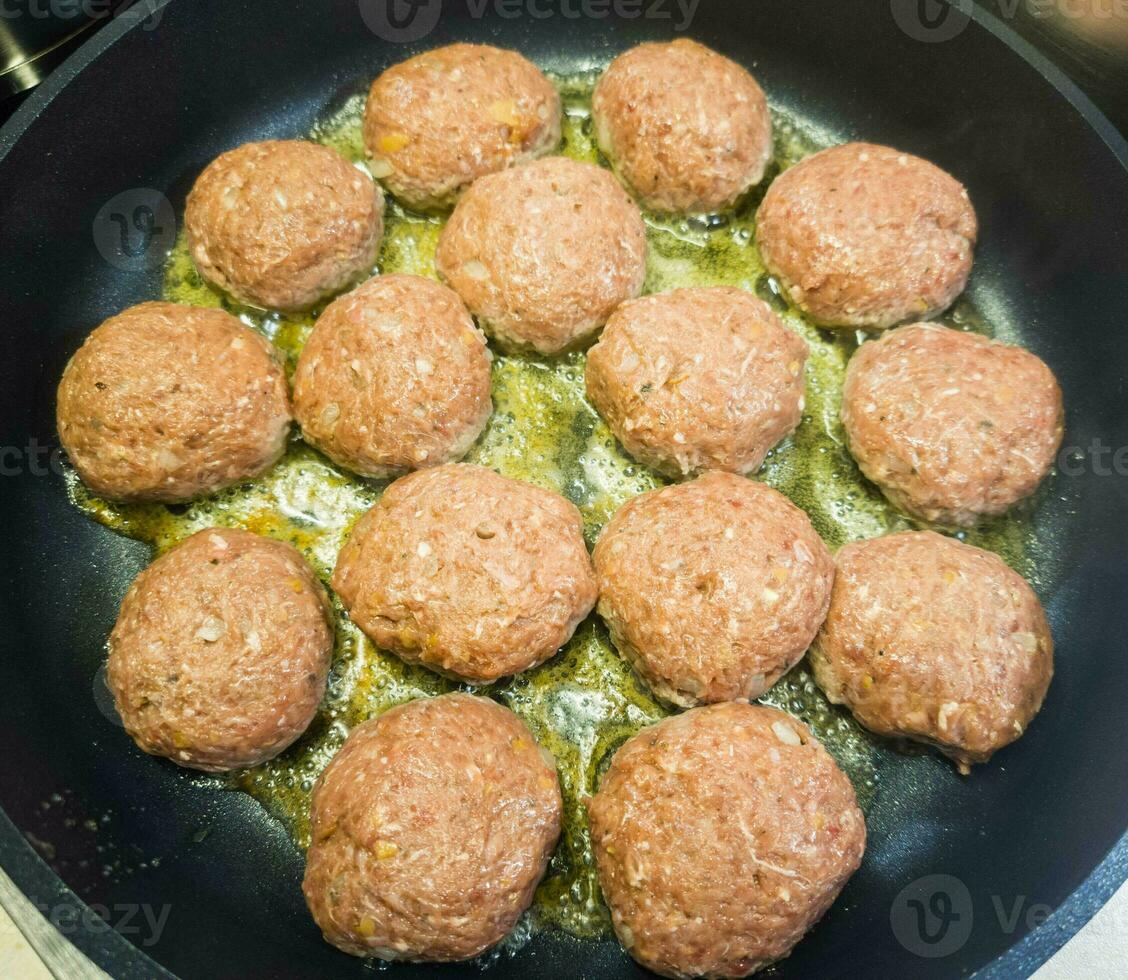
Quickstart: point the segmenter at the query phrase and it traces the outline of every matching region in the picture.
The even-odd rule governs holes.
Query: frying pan
[[[95,37],[32,98],[0,133],[1,461],[0,510],[9,533],[0,582],[3,629],[0,675],[0,861],[22,891],[51,915],[92,959],[115,976],[269,977],[368,976],[368,968],[323,944],[298,891],[302,857],[250,797],[216,788],[144,756],[109,722],[91,693],[120,597],[149,557],[145,548],[97,526],[68,503],[59,467],[52,465],[54,389],[66,359],[96,322],[128,305],[160,294],[160,268],[115,266],[103,259],[91,229],[100,207],[129,188],[159,188],[180,214],[191,179],[220,151],[241,141],[298,135],[387,66],[415,51],[461,39],[517,48],[550,70],[600,65],[637,41],[676,34],[675,4],[590,5],[590,16],[566,17],[563,4],[501,5],[442,0],[442,16],[425,39],[384,20],[384,39],[371,30],[373,2],[265,3],[260,0],[176,0],[139,6]],[[862,137],[924,155],[965,180],[983,223],[971,296],[987,313],[1015,324],[1024,341],[1055,368],[1066,394],[1068,453],[1040,504],[1035,529],[1044,554],[1039,584],[1058,642],[1057,673],[1042,715],[1016,745],[966,779],[931,754],[893,757],[879,772],[866,861],[832,910],[776,971],[777,976],[1014,976],[1029,973],[1082,924],[1128,874],[1128,745],[1123,718],[1128,697],[1128,528],[1122,446],[1127,446],[1128,146],[1075,88],[1003,25],[961,3],[947,32],[900,0],[701,0],[688,33],[754,69],[776,104],[841,138]],[[625,977],[641,973],[613,942],[587,943],[548,932],[493,965],[494,976]],[[903,913],[914,894],[927,912],[931,875],[946,875],[965,932],[952,949],[906,939]],[[74,925],[88,906],[106,913],[119,931]],[[138,930],[142,908],[169,911],[163,930]],[[442,968],[449,977],[480,975],[478,965]],[[392,976],[422,975],[430,968],[396,966]]]

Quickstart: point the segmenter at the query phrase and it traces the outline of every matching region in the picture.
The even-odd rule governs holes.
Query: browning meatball
[[[826,614],[833,577],[833,560],[804,512],[769,487],[730,473],[713,472],[687,483],[648,492],[628,502],[614,516],[600,536],[593,555],[599,586],[599,611],[617,648],[654,692],[665,700],[681,706],[759,696],[803,656]]]
[[[894,504],[915,517],[950,526],[972,525],[985,517],[1000,514],[1033,492],[1051,470],[1063,437],[1062,393],[1051,370],[1031,352],[936,324],[917,324],[897,329],[861,346],[848,364],[841,412],[850,449],[863,473],[877,484]]]
[[[576,507],[558,495],[477,466],[450,464],[408,475],[395,482],[356,526],[338,560],[332,583],[354,622],[380,647],[439,672],[478,685],[533,667],[551,657],[568,639],[596,602],[596,583],[582,535],[582,520]]]
[[[577,345],[604,324],[616,306],[640,293],[645,275],[646,243],[644,223],[637,207],[609,172],[596,166],[560,157],[553,157],[478,179],[460,200],[439,239],[435,264],[441,276],[457,291],[486,332],[505,347],[552,353]]]
[[[810,654],[815,677],[831,702],[848,706],[860,723],[879,734],[928,742],[953,759],[963,774],[1021,735],[1040,708],[1052,675],[1053,642],[1042,606],[1029,585],[996,555],[932,532],[906,532],[847,545],[837,553],[837,575],[829,614]]]
[[[258,475],[275,463],[284,451],[290,422],[289,396],[285,375],[269,342],[223,310],[150,301],[128,309],[97,327],[68,363],[57,391],[57,426],[62,444],[82,480],[97,494],[116,500],[182,502]]]
[[[184,767],[216,772],[253,766],[277,756],[307,729],[324,694],[333,646],[332,613],[323,588],[298,552],[289,545],[240,530],[212,528],[193,534],[142,571],[127,594],[109,640],[108,683],[126,730],[145,752],[167,757]]]
[[[379,276],[334,301],[321,315],[301,354],[294,376],[294,409],[305,439],[340,466],[368,477],[384,477],[456,460],[465,454],[483,429],[491,413],[490,359],[486,343],[458,296],[450,289],[429,279],[408,275]]]
[[[625,302],[612,314],[598,343],[588,352],[586,380],[588,396],[630,456],[670,476],[679,477],[714,469],[745,473],[757,470],[769,450],[799,425],[804,405],[804,370],[808,345],[784,326],[766,304],[741,289],[720,287],[682,289]]]
[[[782,959],[824,914],[862,860],[867,831],[850,782],[804,724],[775,709],[734,702],[692,710],[643,729],[621,747],[588,806],[592,843],[602,888],[618,938],[642,966],[668,977],[742,977]]]
[[[370,273],[383,235],[383,194],[371,179],[330,148],[303,140],[253,142],[222,154],[201,173],[189,195],[184,216],[190,254],[202,277],[246,305],[285,312],[305,309]]]
[[[741,66],[691,39],[678,39],[669,43],[644,43],[616,57],[594,89],[592,108],[596,137],[601,149],[646,208],[664,212],[712,213],[732,205],[741,195],[760,182],[773,153],[772,124],[766,97],[754,78]]]
[[[529,905],[559,835],[562,804],[554,762],[515,713],[489,700],[462,694],[452,694],[403,704],[355,728],[314,788],[311,811],[312,838],[303,885],[308,907],[328,942],[351,954],[389,960],[455,961],[474,957],[504,937]]]
[[[781,280],[785,292],[795,306],[823,326],[880,329],[911,319],[926,319],[948,307],[964,288],[971,268],[978,223],[965,188],[949,174],[923,159],[883,146],[852,142],[816,153],[782,173],[770,186],[757,214],[756,240],[767,269]]]
[[[422,53],[388,69],[373,83],[365,110],[364,137],[373,172],[394,196],[412,208],[427,210],[450,206],[466,186],[479,177],[548,153],[558,145],[561,135],[561,103],[556,89],[532,63],[516,52],[483,45],[458,43]]]

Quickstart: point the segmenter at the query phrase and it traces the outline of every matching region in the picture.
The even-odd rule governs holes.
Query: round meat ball
[[[879,734],[928,742],[953,759],[963,774],[1020,736],[1039,710],[1052,676],[1053,642],[1042,606],[1030,586],[996,555],[932,532],[904,532],[844,546],[837,554],[837,575],[829,614],[810,654],[816,680],[831,702],[846,705],[861,724]]]
[[[561,135],[561,100],[554,86],[532,63],[516,52],[483,45],[458,43],[419,54],[386,70],[372,85],[365,110],[364,137],[372,171],[396,198],[418,211],[449,207],[472,180],[546,154],[558,145]]]
[[[294,742],[311,723],[324,692],[333,649],[332,613],[324,589],[295,548],[242,530],[210,528],[192,535],[142,571],[128,592],[109,640],[107,679],[124,726],[143,751],[168,758],[182,766],[214,772],[254,766],[274,757]]]
[[[528,669],[548,659],[565,643],[596,603],[596,583],[582,534],[582,518],[573,504],[555,493],[467,464],[450,464],[410,474],[393,483],[354,529],[338,560],[332,583],[354,622],[379,646],[407,660],[473,684],[483,684]]]
[[[515,713],[491,701],[462,693],[403,704],[353,730],[314,788],[311,811],[312,838],[303,885],[308,907],[328,942],[350,954],[389,960],[455,961],[472,958],[504,938],[530,904],[560,832],[562,802],[554,761]]]
[[[631,956],[646,968],[668,977],[742,977],[782,959],[829,908],[862,859],[867,831],[850,782],[804,724],[775,709],[732,702],[688,711],[643,729],[619,749],[588,806],[592,842],[602,890],[618,937]]]
[[[805,341],[784,327],[768,305],[739,288],[719,287],[681,289],[628,301],[614,311],[600,338],[587,355],[586,385],[590,399],[631,457],[670,476],[679,477],[714,469],[746,474],[759,468],[769,450],[799,425],[804,407],[804,368],[808,351]]]
[[[1054,465],[1064,432],[1062,393],[1051,370],[1035,354],[973,334],[927,323],[901,327],[859,347],[847,368],[841,414],[851,452],[863,473],[898,507],[916,517],[948,526],[967,526],[1003,512],[1033,493]]]
[[[773,154],[772,121],[765,95],[751,74],[733,61],[690,39],[679,39],[669,43],[644,43],[615,58],[594,89],[592,108],[596,137],[600,148],[646,208],[661,212],[709,213],[727,208],[762,179]]]
[[[370,273],[383,235],[383,194],[374,182],[335,151],[323,145],[297,140],[249,143],[221,155],[200,174],[187,199],[185,219],[189,252],[201,276],[245,305],[284,312],[304,310]]]
[[[924,320],[946,309],[965,288],[970,271],[978,222],[965,188],[948,173],[920,158],[887,147],[852,142],[816,153],[782,173],[770,186],[757,214],[756,240],[767,269],[779,279],[792,303],[822,326],[878,330],[911,319]]]
[[[130,308],[95,328],[65,368],[57,394],[57,426],[62,444],[80,477],[93,492],[114,500],[183,502],[256,476],[272,466],[284,452],[290,423],[289,394],[285,374],[269,342],[223,310],[150,301]]]
[[[545,355],[579,345],[604,324],[617,305],[641,292],[646,270],[646,231],[638,208],[610,173],[599,167],[561,157],[553,157],[483,177],[474,183],[456,206],[439,239],[435,264],[441,276],[457,291],[487,333],[507,349],[532,349]]]
[[[389,275],[376,277],[330,304],[320,317],[301,354],[294,375],[294,411],[305,439],[342,467],[368,477],[381,478],[458,459],[465,454],[482,431],[491,413],[490,359],[485,340],[455,292],[432,280],[410,275]]]
[[[594,560],[599,587],[599,611],[617,648],[657,696],[679,706],[756,697],[768,689],[803,656],[823,620],[830,600],[834,566],[830,555],[805,513],[772,488],[732,474],[713,471],[691,482],[644,493],[625,504],[608,523],[595,546]]]

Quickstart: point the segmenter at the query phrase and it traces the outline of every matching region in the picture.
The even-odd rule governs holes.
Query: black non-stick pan
[[[149,556],[143,546],[107,531],[71,506],[54,456],[54,390],[63,366],[86,332],[107,315],[160,293],[161,269],[143,260],[109,263],[94,231],[98,210],[121,193],[149,187],[166,194],[178,214],[192,178],[220,151],[243,140],[303,135],[319,116],[410,52],[462,38],[516,48],[550,70],[595,66],[642,39],[672,36],[687,19],[674,0],[613,3],[422,0],[383,17],[384,1],[175,0],[136,8],[90,41],[0,132],[0,425],[0,508],[7,539],[1,571],[0,859],[9,875],[86,953],[115,976],[266,977],[368,976],[371,969],[322,943],[298,890],[303,860],[286,835],[248,796],[211,787],[137,751],[97,704],[95,677],[120,597]],[[754,69],[776,105],[837,135],[888,143],[934,160],[967,183],[983,224],[971,292],[980,309],[1007,319],[1060,376],[1067,407],[1066,450],[1037,513],[1035,532],[1044,554],[1038,580],[1058,644],[1056,676],[1043,712],[1020,742],[966,779],[931,754],[895,756],[882,768],[869,817],[867,861],[825,919],[776,971],[778,976],[1014,976],[1028,974],[1082,924],[1128,874],[1128,521],[1128,147],[1077,90],[1006,28],[984,15],[892,0],[700,0],[686,32]],[[503,955],[492,968],[494,976],[598,977],[640,973],[614,942],[587,944],[545,932],[514,957]],[[160,930],[146,926],[144,911],[168,914]],[[443,968],[445,976],[479,975],[473,966]],[[392,976],[425,974],[427,967],[395,967]],[[101,928],[89,905],[120,930]]]

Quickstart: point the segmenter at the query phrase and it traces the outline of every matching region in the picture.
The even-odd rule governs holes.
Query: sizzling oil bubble
[[[729,284],[753,291],[775,307],[786,324],[810,343],[806,416],[798,431],[770,454],[759,477],[802,505],[831,547],[910,526],[861,476],[845,448],[838,412],[843,371],[857,340],[817,329],[785,307],[753,244],[754,214],[761,192],[754,192],[734,213],[711,220],[647,217],[649,247],[647,291],[690,285]],[[564,832],[529,922],[553,925],[583,938],[607,935],[610,923],[599,896],[582,806],[617,747],[636,730],[667,715],[615,653],[601,624],[592,618],[556,658],[533,671],[483,690],[519,713],[557,760],[565,799]],[[493,366],[494,416],[468,459],[560,492],[581,508],[589,544],[620,503],[663,482],[626,456],[585,398],[582,354],[557,359],[497,356]],[[270,473],[255,481],[187,506],[116,505],[93,497],[72,479],[73,500],[97,520],[163,551],[196,530],[214,524],[238,526],[294,543],[327,582],[339,549],[357,517],[378,499],[384,486],[343,473],[295,437],[285,457]],[[251,794],[285,824],[299,847],[309,844],[308,805],[313,784],[352,726],[398,703],[455,689],[458,685],[375,649],[338,608],[337,644],[327,695],[318,718],[303,738],[280,758],[231,778],[231,785]],[[864,807],[872,797],[878,768],[890,750],[861,731],[847,713],[828,704],[816,688],[804,663],[763,698],[808,723],[852,778]],[[197,276],[182,239],[167,264],[165,296],[180,303],[226,307],[273,340],[292,367],[315,320],[315,314],[288,318],[235,306]],[[433,257],[442,221],[413,214],[389,201],[385,238],[375,271],[435,275]],[[590,98],[593,74],[559,79],[565,110],[563,153],[578,159],[604,163],[591,139]],[[964,535],[969,541],[998,551],[1025,575],[1034,572],[1029,556],[1030,525],[1021,515]],[[364,167],[360,123],[364,98],[357,96],[310,134]],[[769,177],[818,147],[794,120],[776,117],[776,159]],[[965,330],[987,327],[966,302],[955,309],[946,322]]]

